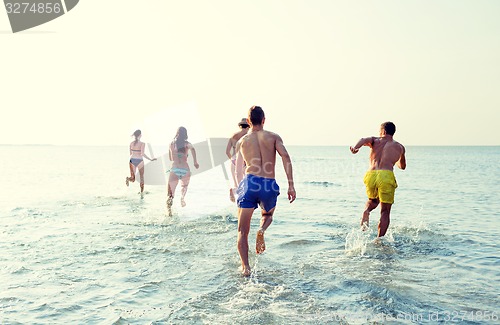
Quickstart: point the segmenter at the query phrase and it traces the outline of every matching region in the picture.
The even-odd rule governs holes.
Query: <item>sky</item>
[[[328,0],[229,0],[223,1],[191,0],[110,0],[102,1],[82,0],[73,10],[55,20],[23,32],[12,33],[6,12],[0,12],[0,106],[3,118],[1,144],[108,145],[128,145],[133,130],[141,128],[144,141],[169,143],[179,125],[187,126],[190,139],[230,136],[238,130],[237,124],[252,105],[260,105],[266,113],[265,128],[280,134],[286,145],[352,145],[361,137],[377,135],[381,122],[392,121],[398,127],[394,138],[406,145],[500,145],[498,126],[500,116],[500,1],[490,0],[382,0],[378,1]]]

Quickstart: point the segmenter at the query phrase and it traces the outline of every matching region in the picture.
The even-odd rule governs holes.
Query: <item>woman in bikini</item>
[[[140,183],[141,193],[141,198],[143,198],[144,188],[144,164],[143,157],[147,158],[148,160],[153,161],[157,158],[150,159],[144,152],[145,147],[145,143],[141,142],[140,139],[142,135],[140,130],[136,130],[133,134],[135,141],[132,141],[129,146],[130,156],[129,164],[130,172],[130,177],[126,177],[126,185],[129,186],[129,182],[134,182],[137,168],[139,169]]]
[[[182,127],[179,127],[176,135],[169,148],[169,157],[172,162],[172,166],[169,172],[168,193],[167,206],[170,215],[172,215],[171,209],[173,202],[174,194],[178,183],[181,182],[181,205],[183,208],[186,204],[185,201],[185,197],[189,183],[191,174],[187,159],[188,161],[188,151],[192,152],[194,166],[198,169],[199,165],[197,161],[196,152],[191,143],[187,141],[188,137],[186,128]]]

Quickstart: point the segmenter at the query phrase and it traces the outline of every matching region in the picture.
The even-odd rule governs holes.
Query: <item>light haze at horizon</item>
[[[287,145],[352,145],[361,137],[377,135],[380,123],[390,120],[398,127],[394,138],[406,145],[500,145],[497,128],[499,120],[500,86],[500,2],[490,1],[319,1],[201,1],[177,2],[154,0],[145,3],[111,0],[104,2],[82,2],[71,12],[53,21],[23,33],[10,34],[7,15],[0,15],[0,37],[2,44],[1,108],[4,113],[2,144],[127,145],[134,129],[141,128],[147,141],[168,143],[173,137],[179,123],[185,124],[194,142],[207,137],[228,137],[237,130],[237,124],[253,104],[263,106],[267,117],[265,128],[280,134]]]

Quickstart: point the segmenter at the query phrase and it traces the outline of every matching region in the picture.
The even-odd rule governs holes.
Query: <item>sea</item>
[[[146,178],[145,195],[141,199],[138,182],[125,186],[125,178],[129,173],[128,146],[29,146],[1,145],[2,175],[0,201],[0,324],[430,324],[441,323],[474,324],[499,324],[500,310],[500,146],[407,146],[407,170],[394,169],[398,184],[388,234],[381,240],[376,239],[380,208],[372,211],[369,230],[362,232],[359,225],[366,201],[363,177],[368,165],[368,148],[363,148],[354,156],[347,147],[320,147],[290,146],[297,198],[292,204],[287,201],[287,183],[281,162],[277,162],[277,180],[281,190],[273,222],[266,233],[266,251],[261,255],[255,255],[255,234],[259,226],[260,210],[255,211],[249,235],[251,276],[241,277],[237,247],[237,207],[229,199],[228,162],[192,176],[186,198],[187,207],[181,207],[178,188],[171,217],[166,210],[166,186],[150,184]]]

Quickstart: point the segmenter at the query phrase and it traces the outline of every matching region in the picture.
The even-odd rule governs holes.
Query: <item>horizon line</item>
[[[0,143],[0,146],[5,146],[44,147],[119,147],[126,146],[129,144],[63,144],[31,144],[27,143],[23,144],[16,144]],[[500,144],[405,144],[404,147],[496,147],[500,146]],[[353,145],[351,144],[313,145],[298,144],[287,144],[286,147],[343,147]],[[156,146],[167,146],[170,144],[153,144]]]

